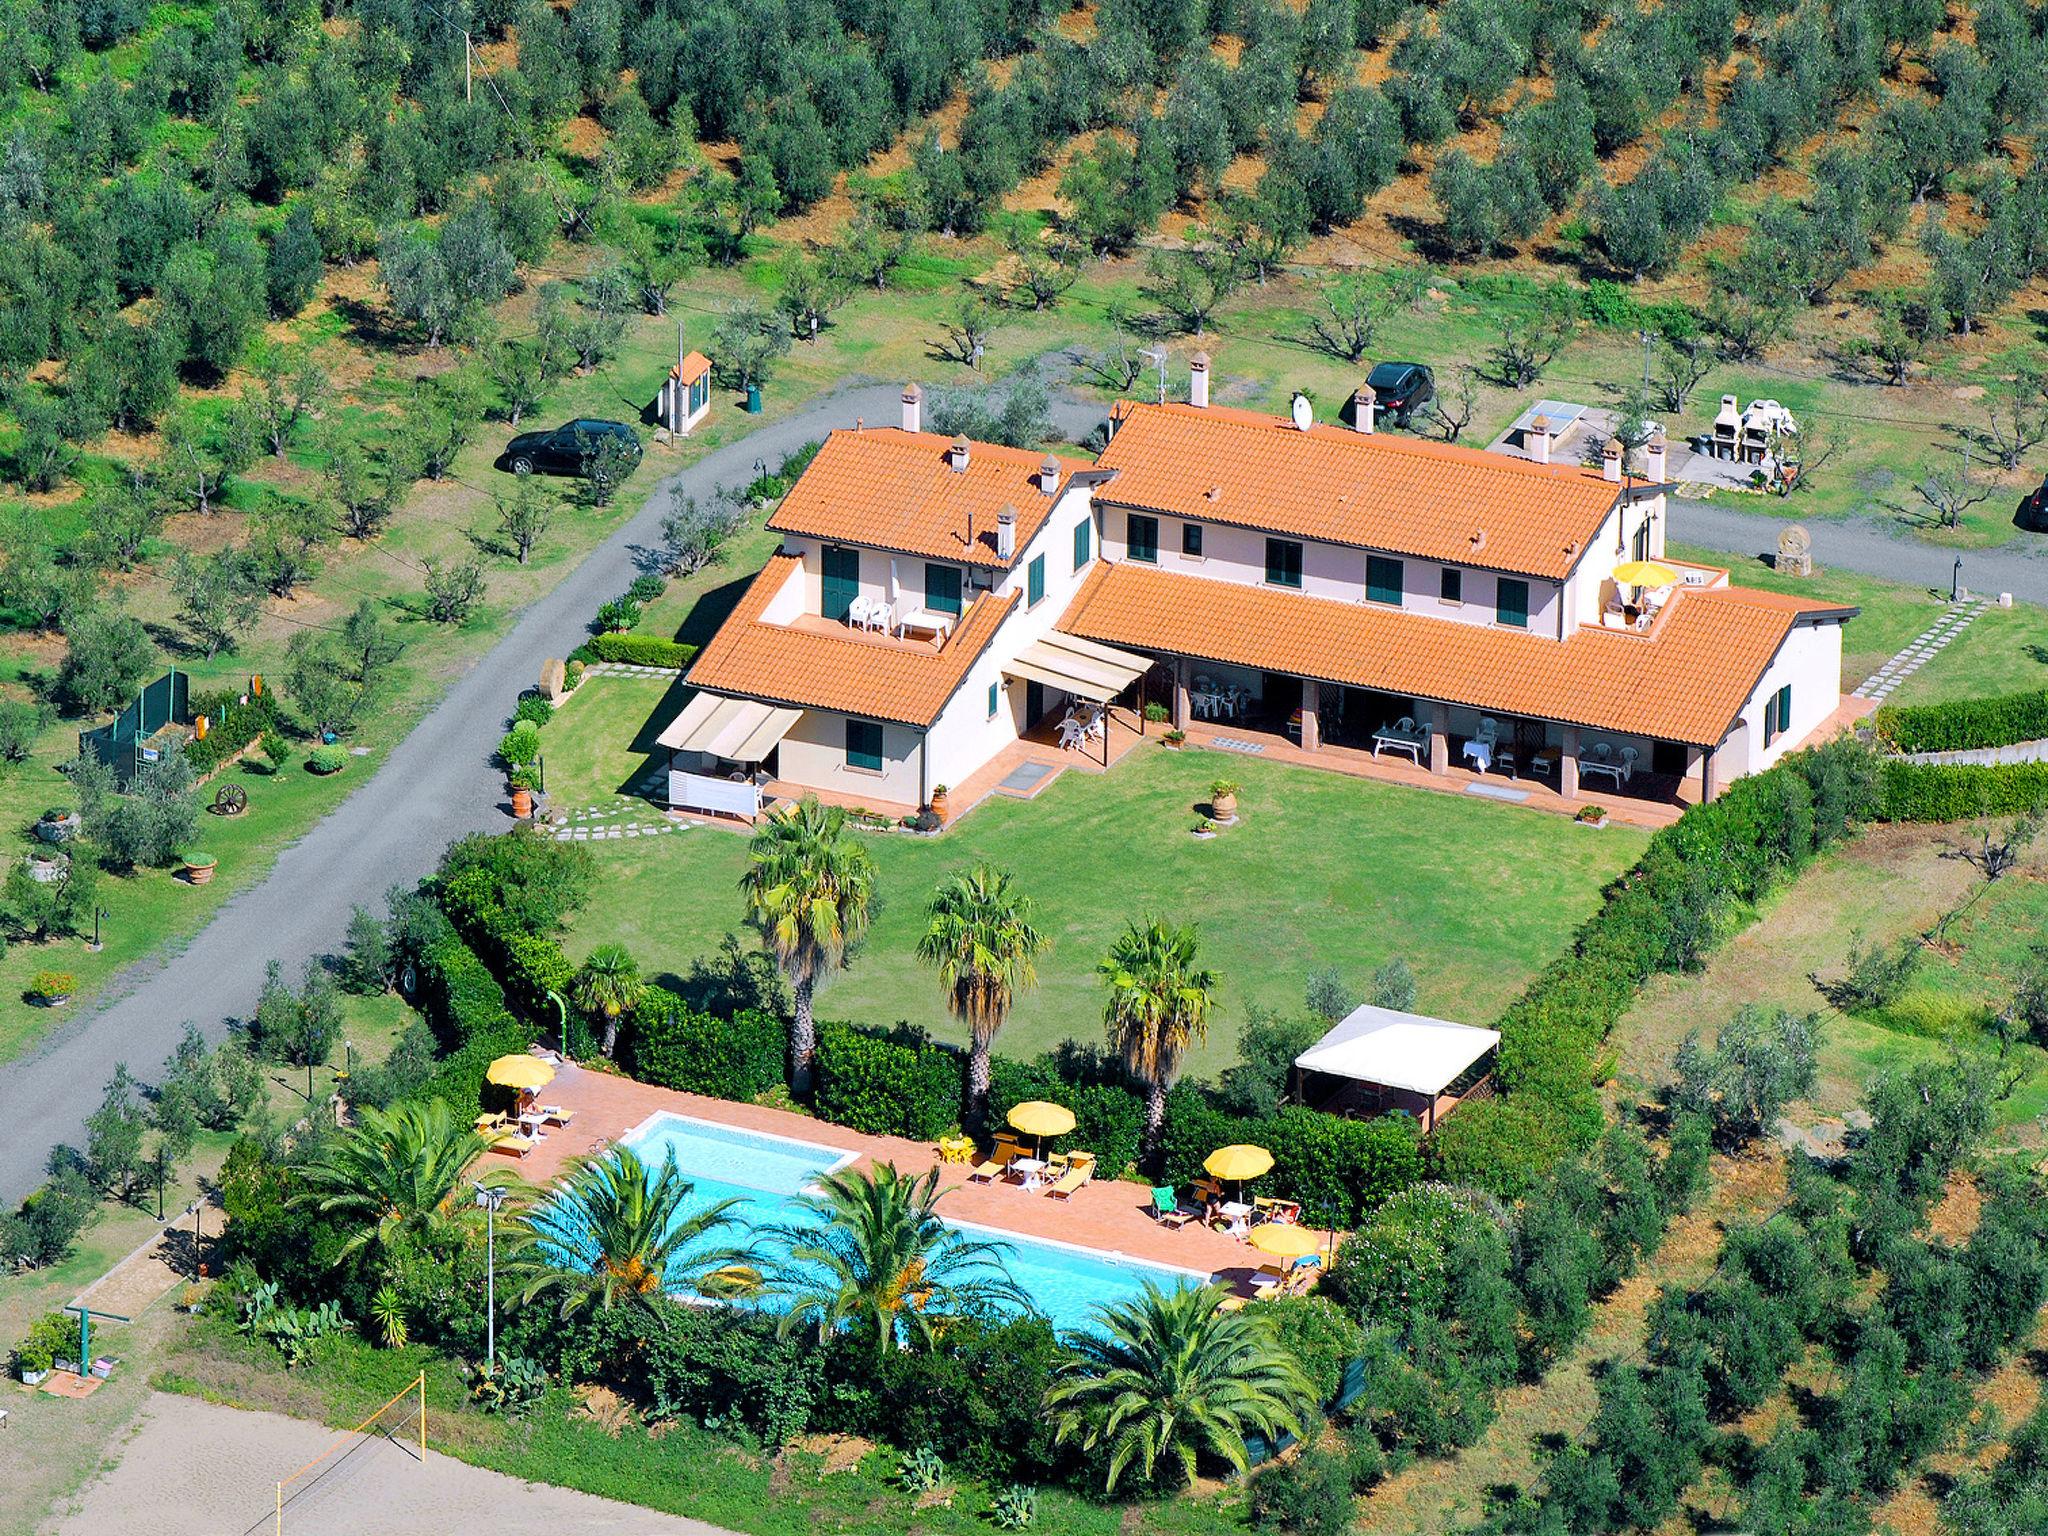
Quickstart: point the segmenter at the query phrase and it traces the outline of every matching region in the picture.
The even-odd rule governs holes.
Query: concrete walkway
[[[333,951],[341,939],[352,905],[380,911],[386,890],[429,873],[449,843],[474,831],[506,829],[502,779],[491,758],[518,694],[535,683],[543,659],[563,655],[586,637],[589,618],[640,573],[635,554],[656,545],[671,483],[696,496],[751,479],[757,458],[772,463],[834,428],[899,421],[900,384],[846,389],[719,448],[656,487],[641,510],[516,618],[503,638],[462,675],[359,789],[283,853],[267,877],[232,897],[183,949],[140,963],[118,977],[98,1009],[81,1013],[0,1074],[0,1199],[11,1205],[41,1181],[48,1152],[56,1143],[77,1143],[118,1061],[149,1082],[191,1019],[213,1040],[253,1006],[272,957],[293,977],[308,957]],[[1054,397],[1053,414],[1062,431],[1078,441],[1104,417],[1103,408]]]
[[[1902,683],[1961,635],[1989,605],[1983,600],[1951,604],[1942,617],[1885,662],[1881,667],[1854,690],[1854,696],[1882,702]]]
[[[732,1536],[711,1524],[477,1468],[431,1449],[422,1462],[415,1446],[376,1436],[348,1440],[322,1424],[153,1393],[117,1450],[115,1464],[87,1487],[54,1528],[62,1536],[106,1536],[110,1533],[147,1532],[152,1536],[246,1536],[273,1531],[277,1482],[338,1445],[335,1453],[286,1492],[282,1528],[293,1536],[491,1536],[538,1531],[574,1532],[579,1536]]]

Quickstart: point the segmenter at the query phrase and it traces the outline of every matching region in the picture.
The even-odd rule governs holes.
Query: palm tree
[[[322,1143],[298,1168],[300,1186],[291,1202],[358,1223],[342,1252],[351,1254],[371,1245],[384,1252],[408,1239],[433,1248],[473,1222],[477,1212],[465,1176],[469,1166],[489,1148],[488,1139],[455,1117],[446,1102],[438,1098],[426,1103],[402,1102],[386,1110],[364,1107],[353,1126]],[[483,1177],[490,1184],[516,1183],[507,1170],[494,1170]]]
[[[603,1023],[601,1053],[608,1058],[614,1054],[620,1015],[638,1002],[642,989],[637,962],[624,945],[607,942],[594,948],[577,971],[571,983],[571,993],[576,1004]]]
[[[932,900],[928,927],[916,947],[919,960],[937,969],[951,1014],[967,1023],[971,1033],[966,1112],[970,1124],[979,1118],[990,1087],[990,1050],[1007,1017],[1016,995],[1037,985],[1036,960],[1051,949],[1051,938],[1033,925],[1033,900],[1017,891],[1008,872],[982,862],[941,882]]]
[[[1200,940],[1193,924],[1170,926],[1153,917],[1141,925],[1134,921],[1097,966],[1108,993],[1104,1014],[1110,1043],[1121,1054],[1129,1071],[1147,1088],[1146,1155],[1156,1146],[1164,1118],[1167,1095],[1178,1077],[1187,1047],[1204,1038],[1218,983],[1216,974],[1196,964]]]
[[[788,1268],[776,1287],[794,1297],[781,1325],[785,1331],[814,1322],[821,1341],[843,1325],[867,1333],[880,1358],[897,1348],[900,1336],[929,1347],[944,1319],[987,1304],[1029,1305],[1009,1275],[1002,1259],[1008,1245],[974,1238],[936,1216],[938,1170],[906,1176],[887,1163],[868,1173],[846,1169],[820,1178],[818,1190],[800,1199],[811,1218],[775,1229],[789,1248]]]
[[[831,967],[844,964],[849,951],[866,932],[875,901],[876,871],[866,847],[845,834],[846,812],[806,796],[798,805],[776,811],[752,838],[749,867],[740,880],[748,915],[793,988],[795,1015],[791,1033],[791,1087],[801,1097],[809,1092],[815,1041],[813,995],[818,978]]]
[[[1174,1459],[1186,1479],[1193,1476],[1198,1452],[1206,1451],[1231,1463],[1241,1473],[1247,1466],[1246,1436],[1253,1431],[1269,1439],[1300,1431],[1303,1413],[1313,1402],[1315,1390],[1295,1358],[1256,1310],[1218,1312],[1226,1287],[1183,1285],[1167,1291],[1149,1282],[1140,1297],[1098,1309],[1104,1332],[1076,1335],[1070,1342],[1078,1358],[1046,1392],[1046,1407],[1056,1412],[1056,1443],[1080,1433],[1085,1448],[1111,1447],[1105,1487],[1111,1491],[1134,1458],[1148,1479],[1162,1459]]]
[[[655,1310],[669,1291],[688,1289],[707,1296],[732,1294],[750,1279],[753,1256],[748,1246],[712,1241],[735,1224],[736,1199],[721,1200],[694,1211],[686,1208],[694,1187],[670,1157],[657,1174],[628,1147],[614,1147],[602,1155],[574,1163],[562,1191],[527,1215],[528,1239],[512,1267],[524,1277],[520,1292],[522,1301],[560,1292],[562,1316],[629,1305]]]

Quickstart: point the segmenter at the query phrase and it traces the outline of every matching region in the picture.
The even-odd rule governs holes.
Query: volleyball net
[[[268,1530],[275,1536],[284,1536],[292,1511],[306,1509],[337,1482],[363,1465],[367,1453],[374,1454],[376,1448],[389,1443],[417,1462],[424,1462],[427,1444],[427,1413],[424,1370],[351,1430],[339,1433],[319,1454],[275,1484],[273,1510],[246,1529],[245,1536]]]

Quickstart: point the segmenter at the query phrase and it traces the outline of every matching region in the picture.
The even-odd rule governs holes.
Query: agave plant
[[[1293,1355],[1255,1310],[1217,1311],[1227,1291],[1221,1286],[1181,1286],[1167,1291],[1149,1283],[1140,1297],[1099,1309],[1103,1332],[1075,1336],[1076,1361],[1046,1393],[1046,1406],[1055,1413],[1057,1442],[1079,1435],[1085,1448],[1109,1447],[1105,1487],[1111,1491],[1134,1460],[1148,1480],[1162,1460],[1176,1463],[1184,1478],[1193,1478],[1199,1452],[1208,1452],[1244,1472],[1248,1462],[1246,1436],[1255,1432],[1268,1438],[1300,1431],[1303,1413],[1313,1402],[1315,1390]]]
[[[821,1339],[844,1327],[866,1334],[880,1356],[903,1344],[928,1347],[946,1318],[990,1306],[1026,1307],[1029,1301],[1010,1277],[1002,1259],[1008,1245],[979,1239],[944,1223],[936,1214],[938,1171],[904,1176],[890,1163],[868,1172],[848,1169],[824,1176],[800,1202],[810,1218],[778,1227],[777,1234],[789,1247],[788,1261],[777,1288],[794,1298],[781,1327],[815,1326]]]
[[[529,1239],[512,1265],[516,1277],[523,1270],[522,1300],[559,1295],[562,1315],[627,1305],[655,1309],[668,1291],[689,1290],[704,1295],[726,1295],[743,1288],[757,1272],[749,1247],[720,1240],[735,1226],[732,1198],[693,1211],[687,1208],[694,1186],[671,1157],[658,1172],[649,1168],[631,1149],[617,1146],[601,1156],[575,1164],[562,1191],[526,1216]]]
[[[375,1292],[370,1301],[370,1316],[385,1347],[391,1349],[403,1349],[409,1337],[408,1320],[404,1306],[394,1286],[384,1285]]]

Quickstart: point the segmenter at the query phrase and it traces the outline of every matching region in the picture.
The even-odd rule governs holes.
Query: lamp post
[[[1950,601],[1953,603],[1959,600],[1961,591],[1960,578],[1963,563],[1960,554],[1954,560]]]
[[[505,1190],[478,1182],[474,1185],[476,1204],[487,1212],[487,1371],[494,1368],[495,1350],[494,1248],[494,1229],[495,1215],[502,1206],[505,1196]]]
[[[88,947],[90,951],[96,953],[102,950],[101,932],[100,927],[102,920],[112,916],[108,910],[95,904],[94,913],[94,926],[93,937]]]

